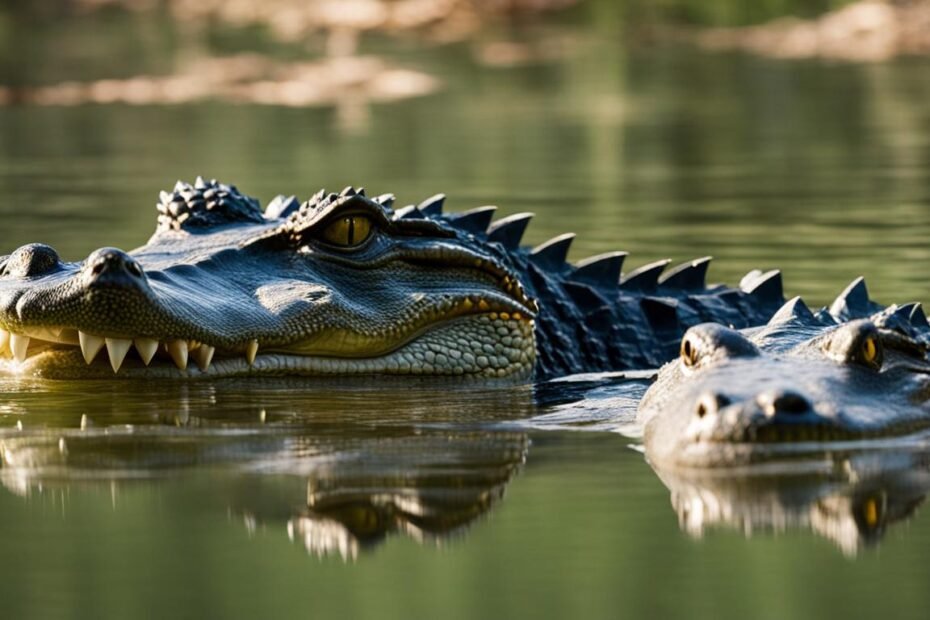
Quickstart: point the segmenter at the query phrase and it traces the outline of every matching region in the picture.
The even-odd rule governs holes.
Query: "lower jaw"
[[[193,380],[229,377],[272,376],[425,375],[461,378],[465,380],[526,380],[532,375],[532,363],[519,363],[497,368],[475,366],[461,369],[441,369],[399,363],[390,356],[370,359],[343,359],[292,355],[272,353],[258,356],[251,365],[242,358],[216,359],[205,372],[193,366],[183,371],[169,364],[155,364],[148,366],[128,360],[117,375],[109,367],[100,363],[85,365],[80,353],[64,350],[50,350],[31,357],[24,363],[15,363],[9,360],[0,360],[0,374],[55,380],[171,379],[178,380]]]

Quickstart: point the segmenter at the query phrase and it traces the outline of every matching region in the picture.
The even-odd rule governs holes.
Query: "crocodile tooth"
[[[259,344],[257,340],[252,340],[247,344],[246,353],[246,358],[250,366],[254,363],[258,350]]]
[[[31,339],[27,336],[10,332],[9,345],[14,358],[17,362],[21,362],[25,360],[27,356],[27,350],[30,340]]]
[[[186,370],[188,362],[188,346],[186,340],[172,340],[167,343],[167,349],[169,354],[177,366],[181,371]]]
[[[214,347],[202,343],[196,350],[194,350],[191,354],[200,370],[205,371],[209,368],[215,351]]]
[[[153,339],[140,337],[133,340],[133,344],[134,344],[140,357],[145,365],[149,365],[154,356],[157,351],[158,345],[158,341]]]
[[[132,341],[127,339],[109,338],[105,338],[105,342],[110,360],[110,364],[116,374],[118,372],[126,356],[132,345]]]
[[[79,331],[79,341],[83,356],[87,364],[90,364],[105,343],[103,338],[95,336]]]
[[[8,348],[10,334],[6,330],[0,329],[0,356],[4,355],[7,352]]]

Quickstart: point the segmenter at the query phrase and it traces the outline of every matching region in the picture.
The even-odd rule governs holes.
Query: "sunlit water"
[[[633,408],[642,384],[591,378],[551,385],[482,390],[375,382],[235,381],[189,384],[3,382],[0,386],[0,439],[6,464],[0,471],[0,590],[6,617],[216,616],[543,617],[667,616],[720,617],[920,616],[930,603],[930,521],[914,510],[930,486],[920,454],[841,458],[835,475],[787,484],[665,479],[663,483],[634,448]],[[537,212],[527,238],[532,243],[569,230],[579,233],[571,258],[617,249],[630,251],[629,267],[669,256],[680,261],[713,254],[712,279],[733,282],[751,268],[782,268],[788,292],[824,305],[853,277],[864,274],[875,297],[886,302],[930,299],[926,271],[930,258],[930,62],[912,59],[871,66],[779,62],[658,47],[632,51],[616,33],[566,29],[520,32],[538,47],[557,50],[544,61],[510,69],[481,67],[476,44],[393,52],[399,60],[446,80],[444,91],[409,102],[337,109],[287,109],[216,102],[177,106],[0,107],[0,251],[42,240],[73,261],[101,246],[136,247],[154,230],[156,194],[179,178],[216,177],[262,199],[354,184],[397,195],[401,205],[444,191],[452,209],[498,203],[501,213]],[[99,63],[90,26],[63,36],[56,30],[22,66],[5,66],[6,80],[43,82],[165,69],[167,60],[142,54],[92,71],[63,61],[79,48]],[[114,38],[123,45],[140,26],[134,22]]]

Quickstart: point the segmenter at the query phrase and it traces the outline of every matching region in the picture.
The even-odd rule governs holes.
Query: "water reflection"
[[[214,489],[228,510],[243,517],[247,527],[279,528],[314,554],[354,558],[398,533],[421,542],[440,542],[459,533],[494,506],[524,462],[529,443],[526,433],[486,428],[504,413],[525,413],[532,404],[532,390],[525,388],[483,391],[458,390],[454,398],[434,387],[413,388],[390,382],[375,388],[370,381],[320,385],[296,381],[270,381],[182,386],[135,385],[130,393],[102,384],[85,389],[97,399],[92,417],[85,414],[81,386],[52,396],[53,408],[27,384],[4,385],[12,396],[0,418],[5,427],[0,433],[0,481],[7,490],[28,500],[49,493],[66,498],[73,489],[82,492],[108,486],[114,498],[123,486],[144,480],[160,483],[179,473],[211,472],[231,481]],[[293,483],[298,479],[305,481],[306,495]],[[101,394],[111,408],[99,407]],[[104,501],[112,500],[107,493],[96,493]]]
[[[524,461],[528,446],[528,437],[519,433],[484,433],[405,438],[388,446],[378,445],[354,464],[318,472],[307,481],[307,506],[287,522],[288,535],[303,544],[310,553],[321,555],[337,552],[343,557],[357,557],[359,550],[373,549],[394,534],[403,534],[421,543],[428,542],[438,543],[463,531],[468,525],[487,512],[503,497],[505,488]],[[376,454],[386,448],[391,454],[390,467],[383,467]]]
[[[790,474],[751,470],[735,472],[667,471],[657,468],[656,472],[671,493],[671,505],[678,515],[680,529],[699,539],[712,529],[727,528],[743,532],[748,538],[763,533],[779,533],[791,530],[809,530],[831,541],[846,555],[853,556],[865,548],[878,546],[890,526],[910,520],[930,489],[930,451],[915,451],[829,455],[816,467],[822,473]]]

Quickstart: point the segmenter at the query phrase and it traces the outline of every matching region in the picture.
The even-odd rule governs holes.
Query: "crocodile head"
[[[638,414],[643,425],[646,454],[653,463],[674,468],[729,466],[774,460],[792,460],[860,444],[881,445],[875,441],[893,440],[930,427],[930,409],[925,404],[930,392],[930,366],[926,358],[926,323],[921,312],[919,328],[911,318],[916,306],[894,306],[865,318],[824,325],[796,299],[766,327],[752,332],[740,332],[715,324],[701,324],[687,331],[681,343],[681,356],[661,369],[656,382],[645,395]]]
[[[193,185],[179,183],[172,192],[161,192],[157,231],[146,245],[128,253],[114,248],[99,248],[81,262],[64,262],[50,246],[31,243],[0,259],[0,370],[53,378],[120,377],[186,377],[255,374],[430,374],[522,379],[531,373],[535,356],[533,321],[536,307],[512,272],[506,253],[440,218],[426,218],[418,208],[393,211],[389,194],[372,199],[349,187],[338,195],[321,192],[303,204],[279,196],[262,213],[256,200],[240,194],[235,187],[200,179]]]

